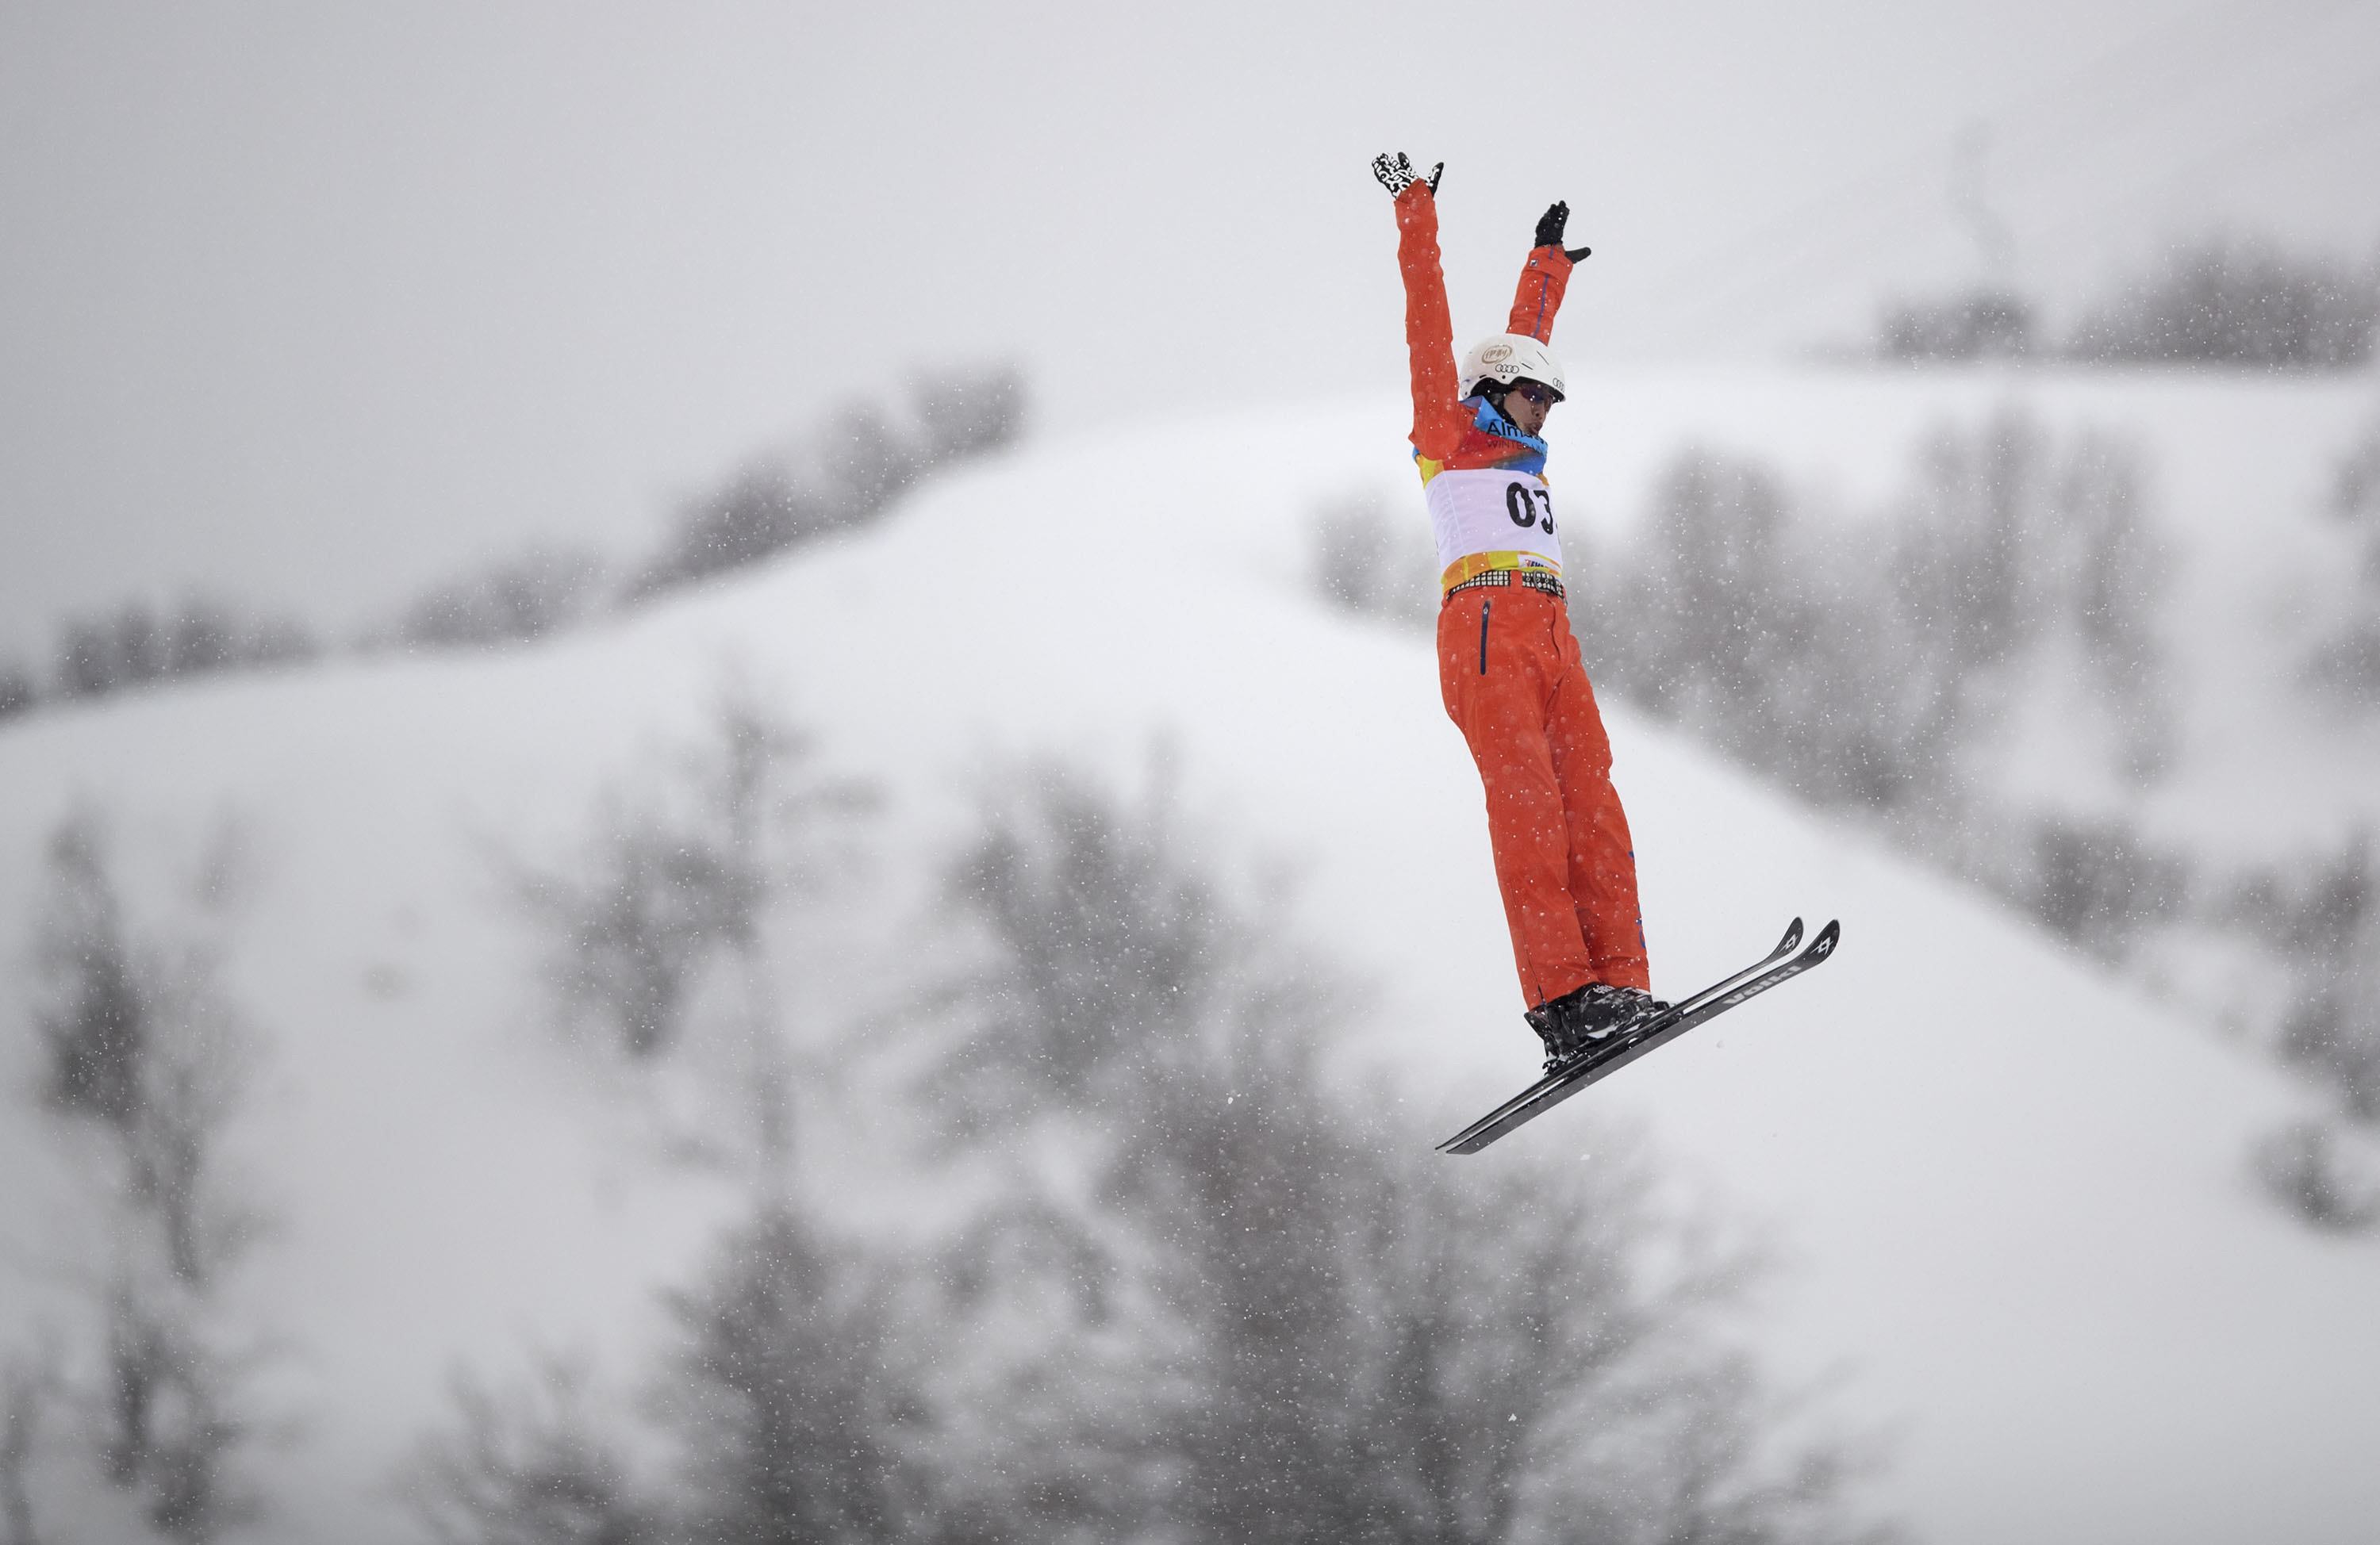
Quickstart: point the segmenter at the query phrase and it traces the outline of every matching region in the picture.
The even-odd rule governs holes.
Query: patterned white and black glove
[[[1557,201],[1549,207],[1540,218],[1536,228],[1534,247],[1561,247],[1570,209],[1565,201]],[[1583,247],[1576,249],[1567,249],[1565,255],[1574,263],[1591,255],[1591,247]]]
[[[1404,152],[1397,152],[1392,156],[1385,152],[1375,157],[1372,166],[1375,176],[1392,196],[1400,195],[1416,180],[1426,181],[1434,195],[1444,165],[1443,161],[1433,166],[1426,176],[1416,174]]]

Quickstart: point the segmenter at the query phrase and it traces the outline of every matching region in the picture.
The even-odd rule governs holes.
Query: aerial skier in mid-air
[[[1573,264],[1590,251],[1563,247],[1569,206],[1557,201],[1539,218],[1506,327],[1456,359],[1437,240],[1436,191],[1443,163],[1420,175],[1401,153],[1375,157],[1372,171],[1395,199],[1414,407],[1412,441],[1435,536],[1441,597],[1437,639],[1443,704],[1466,741],[1483,780],[1493,858],[1530,1024],[1545,1047],[1545,1078],[1439,1146],[1450,1153],[1474,1153],[1606,1074],[1831,956],[1840,930],[1832,922],[1804,948],[1798,917],[1767,957],[1673,1006],[1652,997],[1632,835],[1610,776],[1611,750],[1568,617],[1554,505],[1545,477],[1547,417],[1565,395],[1565,373],[1548,344]]]
[[[1530,1024],[1539,1034],[1550,1071],[1667,1007],[1652,997],[1631,835],[1610,777],[1611,750],[1566,611],[1555,507],[1545,477],[1547,417],[1564,396],[1564,371],[1548,345],[1573,263],[1589,252],[1562,247],[1569,208],[1558,201],[1539,219],[1505,331],[1474,345],[1457,365],[1438,245],[1435,189],[1439,168],[1422,177],[1402,154],[1377,157],[1373,171],[1395,199],[1414,406],[1413,444],[1433,526],[1441,590],[1437,648],[1444,705],[1467,742],[1484,783],[1491,848]]]

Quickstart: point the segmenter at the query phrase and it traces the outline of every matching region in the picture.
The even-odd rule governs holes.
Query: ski
[[[1783,960],[1801,943],[1803,923],[1798,916],[1791,921],[1777,947],[1767,956],[1663,1011],[1670,1016],[1689,1013],[1712,998]],[[1581,1069],[1574,1068],[1550,1073],[1439,1147],[1442,1151],[1452,1151],[1453,1145],[1487,1128],[1511,1113],[1522,1109]]]
[[[1802,936],[1802,921],[1796,918],[1779,945],[1767,957],[1678,1003],[1609,1047],[1593,1053],[1577,1064],[1550,1074],[1440,1144],[1438,1151],[1452,1154],[1473,1154],[1588,1086],[1694,1027],[1827,960],[1840,939],[1840,922],[1829,922],[1800,954],[1792,954]]]

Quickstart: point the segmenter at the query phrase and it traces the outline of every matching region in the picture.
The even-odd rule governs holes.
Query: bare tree
[[[233,1473],[232,1454],[251,1436],[250,1423],[232,1407],[232,1396],[245,1370],[209,1344],[198,1323],[200,1305],[190,1294],[155,1287],[128,1274],[110,1292],[105,1349],[107,1428],[103,1454],[105,1477],[117,1487],[140,1491],[150,1521],[170,1539],[201,1545],[256,1515],[257,1498]]]
[[[919,460],[928,466],[940,466],[1015,443],[1026,428],[1030,393],[1022,370],[1013,364],[927,371],[912,380],[910,392],[911,405],[924,433]]]
[[[139,599],[126,602],[112,611],[72,618],[62,630],[57,652],[56,692],[63,697],[93,697],[163,680],[301,662],[319,654],[319,646],[299,623],[286,618],[246,616],[228,603],[205,597],[188,597],[162,608]]]
[[[40,703],[39,684],[30,670],[14,662],[0,663],[0,722],[29,712]]]
[[[2302,1120],[2285,1125],[2258,1142],[2251,1154],[2253,1170],[2269,1193],[2296,1215],[2319,1229],[2342,1234],[2366,1231],[2380,1224],[2380,1168],[2366,1159],[2359,1165],[2351,1150],[2324,1122]]]
[[[2167,769],[2177,734],[2157,614],[2168,590],[2173,565],[2169,550],[2148,524],[2141,456],[2135,447],[2097,433],[2086,433],[2070,447],[2057,472],[2052,500],[2052,534],[2041,562],[2058,577],[2058,610],[2075,631],[2101,703],[2119,732],[2124,774],[2135,784],[2147,785]]]
[[[2380,415],[2374,416],[2341,459],[2334,476],[2331,509],[2336,517],[2356,532],[2361,547],[2355,589],[2338,625],[2316,646],[2305,668],[2312,682],[2367,709],[2380,708]]]
[[[828,1242],[795,1212],[771,1202],[728,1239],[698,1285],[671,1297],[684,1337],[663,1399],[670,1417],[690,1438],[690,1537],[705,1545],[802,1545],[820,1539],[863,1543],[932,1539],[938,1533],[932,1480],[914,1456],[925,1444],[928,1406],[894,1348],[881,1277]]]
[[[2174,248],[2156,271],[2125,280],[2089,313],[2067,344],[2070,356],[2091,360],[2284,368],[2343,368],[2370,358],[2375,319],[2380,319],[2380,289],[2373,271],[2331,258],[2289,251],[2267,240],[2219,233]]]
[[[540,547],[486,571],[443,583],[411,603],[396,624],[394,636],[403,646],[434,648],[485,647],[536,640],[584,622],[601,602],[605,566],[594,553]]]
[[[220,983],[221,947],[205,934],[143,946],[133,940],[104,854],[103,823],[87,810],[70,816],[54,831],[49,846],[47,894],[35,935],[37,1019],[49,1050],[47,1094],[54,1108],[110,1128],[123,1158],[131,1199],[156,1221],[173,1272],[191,1285],[203,1287],[237,1249],[239,1236],[255,1219],[211,1179],[211,1163],[250,1077],[258,1038]]]
[[[627,589],[630,601],[735,569],[807,541],[865,524],[881,513],[898,495],[935,471],[1012,443],[1023,430],[1026,394],[1020,373],[1011,367],[926,374],[912,382],[905,414],[874,402],[855,401],[797,446],[754,459],[718,487],[685,503],[665,543]]]
[[[1451,1171],[1359,1119],[1318,1071],[1318,1052],[1353,995],[1269,918],[1193,867],[1165,800],[1134,810],[1058,769],[1036,768],[1004,784],[986,831],[951,872],[951,897],[991,942],[989,961],[947,999],[938,1035],[962,1030],[937,1093],[964,1165],[1053,1146],[1070,1156],[1062,1174],[1018,1164],[1002,1173],[1040,1190],[1007,1197],[985,1215],[1032,1241],[1005,1250],[980,1227],[961,1231],[944,1279],[952,1318],[1009,1325],[1013,1340],[973,1350],[946,1399],[999,1409],[1000,1423],[953,1439],[972,1478],[998,1477],[983,1507],[1043,1537],[1119,1537],[1164,1526],[1198,1540],[1592,1539],[1543,1504],[1580,1435],[1730,1421],[1740,1444],[1694,1450],[1700,1470],[1652,1459],[1601,1501],[1644,1539],[1725,1516],[1744,1541],[1843,1538],[1855,1532],[1825,1455],[1775,1480],[1747,1370],[1711,1348],[1694,1327],[1735,1261],[1702,1260],[1688,1280],[1654,1281],[1645,1266],[1660,1231],[1622,1168],[1577,1178]]]
[[[1209,1013],[1224,984],[1215,962],[1235,947],[1234,925],[1210,885],[1173,862],[1164,803],[1136,817],[1060,766],[1020,768],[987,790],[984,832],[944,877],[950,903],[987,935],[978,970],[953,985],[959,1028],[947,1054],[929,1076],[928,1089],[960,1129],[1031,1118],[1054,1100],[1074,1101],[1154,1075]]]
[[[2015,291],[1998,286],[1980,285],[1926,298],[1897,300],[1885,307],[1878,327],[1876,352],[1881,358],[1902,363],[1981,360],[2026,356],[2034,351],[2037,321],[2032,303]]]
[[[206,1542],[251,1515],[255,1500],[237,1474],[236,1453],[254,1433],[240,1406],[254,1356],[241,1352],[213,1295],[251,1238],[261,1213],[219,1162],[223,1138],[251,1077],[258,1046],[254,1032],[223,985],[220,916],[143,935],[133,926],[108,859],[103,820],[88,810],[62,821],[50,841],[47,892],[35,935],[37,1016],[49,1052],[48,1104],[64,1118],[97,1128],[114,1152],[116,1189],[108,1203],[120,1213],[119,1260],[97,1295],[105,1342],[92,1360],[103,1370],[89,1398],[104,1413],[98,1467],[110,1483],[139,1495],[152,1524],[173,1539]],[[225,834],[204,869],[218,879],[232,867]]]
[[[142,1111],[144,1066],[152,1034],[149,1004],[140,983],[119,898],[104,865],[99,817],[86,810],[70,816],[52,832],[47,853],[47,891],[37,925],[34,949],[37,1024],[49,1050],[46,1096],[55,1109],[90,1117],[128,1131]]]
[[[1335,607],[1423,628],[1432,624],[1438,605],[1435,556],[1427,524],[1418,506],[1397,512],[1375,490],[1322,503],[1313,513],[1314,545],[1311,560],[1314,588]]]
[[[57,1345],[44,1341],[30,1351],[13,1351],[0,1369],[0,1545],[39,1545],[32,1484],[42,1424],[65,1390]]]
[[[800,985],[779,968],[815,935],[825,899],[858,879],[864,864],[853,833],[876,799],[871,785],[821,767],[809,736],[732,680],[720,694],[708,736],[678,755],[664,774],[608,790],[579,851],[559,862],[534,862],[500,851],[495,861],[537,932],[559,1011],[566,1025],[595,1024],[630,1064],[653,1070],[641,1083],[651,1093],[666,1060],[692,1037],[701,1037],[687,1069],[706,1086],[690,1092],[708,1107],[723,1092],[746,1107],[723,1123],[709,1109],[694,1122],[664,1115],[664,1140],[679,1156],[712,1164],[749,1162],[771,1185],[782,1185],[792,1147],[796,1036],[783,1021],[786,996]]]
[[[495,1393],[469,1378],[457,1378],[454,1390],[458,1425],[422,1441],[404,1473],[404,1490],[424,1524],[443,1545],[645,1545],[668,1538],[661,1512],[636,1491],[621,1442],[604,1429],[592,1409],[586,1368],[551,1356],[540,1360],[533,1381],[510,1394]]]
[[[698,977],[722,958],[755,966],[764,919],[778,901],[820,896],[849,859],[836,840],[843,824],[868,809],[874,795],[865,782],[820,771],[810,737],[735,686],[721,694],[708,742],[686,754],[666,783],[632,791],[623,786],[606,792],[583,852],[558,865],[540,865],[507,854],[499,860],[514,890],[546,935],[550,974],[568,1014],[604,1020],[631,1058],[658,1057],[677,1042]]]
[[[2298,1002],[2283,1024],[2280,1047],[2285,1056],[2321,1074],[2345,1096],[2349,1111],[2365,1122],[2380,1123],[2380,861],[2368,833],[2359,833],[2333,855],[2290,881],[2270,875],[2248,885],[2231,902],[2234,911],[2251,920],[2293,965],[2299,983]]]

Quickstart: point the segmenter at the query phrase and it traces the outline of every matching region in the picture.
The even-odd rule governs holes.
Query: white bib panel
[[[1441,573],[1463,559],[1480,554],[1510,555],[1512,561],[1494,566],[1548,570],[1559,576],[1562,561],[1549,493],[1542,478],[1528,473],[1491,469],[1440,470],[1424,485],[1431,519]]]

